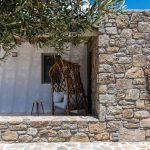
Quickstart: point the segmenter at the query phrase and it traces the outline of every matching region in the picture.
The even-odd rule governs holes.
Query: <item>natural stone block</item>
[[[20,120],[16,119],[18,120],[12,120],[7,122],[11,125],[20,125],[21,122],[23,122],[19,119]]]
[[[119,15],[116,20],[117,26],[119,28],[126,28],[129,24],[129,19],[128,15]]]
[[[119,57],[118,59],[118,63],[123,64],[128,64],[132,62],[132,58],[130,57]]]
[[[102,64],[113,64],[115,62],[114,59],[114,55],[108,54],[100,54],[99,57],[99,63]]]
[[[120,74],[115,74],[115,78],[118,79],[124,78],[125,75],[122,73]]]
[[[61,126],[61,122],[57,120],[58,121],[50,121],[50,123],[48,123],[52,126],[56,126],[54,127],[59,126]]]
[[[36,136],[38,132],[39,131],[35,128],[28,128],[27,133],[29,135]]]
[[[96,135],[96,140],[99,141],[110,140],[110,134],[106,132],[102,133]]]
[[[134,39],[143,39],[144,38],[144,34],[142,33],[134,33],[133,36]]]
[[[33,137],[32,139],[32,136],[28,135],[20,135],[19,138],[19,142],[27,143],[32,141]]]
[[[134,112],[134,117],[140,119],[142,119],[150,117],[149,112],[144,110],[142,111],[138,111]]]
[[[12,125],[10,128],[11,130],[16,131],[20,131],[27,130],[27,125],[19,124],[21,125]]]
[[[150,137],[150,130],[147,130],[145,134],[146,137]]]
[[[126,91],[126,98],[124,99],[129,100],[138,100],[139,99],[139,95],[140,93],[139,89],[130,89]]]
[[[122,113],[122,107],[120,106],[109,106],[107,109],[107,114],[112,115],[117,115]]]
[[[143,128],[150,128],[150,118],[146,119],[142,119],[140,123],[140,126]]]
[[[104,123],[100,123],[98,124],[89,124],[89,132],[91,133],[95,133],[99,134],[100,133],[105,132],[106,128],[106,124]]]
[[[98,79],[98,83],[102,84],[103,85],[113,83],[115,82],[114,74],[110,73],[100,73],[98,77],[100,77]]]
[[[137,67],[133,67],[127,71],[125,75],[127,78],[140,78],[144,77],[144,73],[142,68]]]
[[[121,90],[126,89],[132,88],[132,80],[130,79],[117,79],[117,81],[116,85],[118,89],[123,89]]]
[[[39,136],[42,137],[47,137],[48,131],[45,129],[43,129],[39,131]]]
[[[59,130],[58,133],[59,137],[66,138],[70,137],[71,135],[71,134],[70,130]]]
[[[49,137],[53,137],[57,135],[57,132],[56,131],[51,129],[52,130],[48,130],[47,133],[47,134]]]
[[[148,93],[142,93],[144,94],[140,94],[140,99],[145,100],[149,100],[150,97]]]
[[[123,125],[125,126],[124,127],[128,129],[135,129],[139,128],[139,123],[127,123]]]
[[[106,64],[101,64],[99,67],[99,72],[104,73],[111,73],[112,71],[112,67],[110,65]]]
[[[143,20],[143,14],[141,13],[132,13],[131,18],[131,22],[138,22]]]
[[[124,100],[125,98],[125,93],[117,93],[116,97],[120,102],[120,100]]]
[[[125,71],[125,66],[122,64],[116,64],[115,63],[114,68],[115,73],[124,73]]]
[[[146,17],[150,17],[150,11],[145,10],[143,13]]]
[[[138,24],[138,28],[139,32],[140,32],[147,33],[145,32],[149,33],[150,31],[150,23],[148,22],[139,22]]]
[[[13,131],[5,131],[7,132],[2,133],[2,139],[6,141],[16,141],[18,139],[18,135],[17,132]]]
[[[133,82],[134,85],[145,85],[146,83],[146,79],[144,78],[140,78],[138,79],[134,79]]]
[[[9,128],[8,127],[8,126],[4,124],[0,124],[0,130],[5,129]]]
[[[42,127],[40,128],[48,126],[49,122],[47,121],[32,121],[31,123],[31,127],[38,128],[39,128]]]
[[[124,38],[128,39],[132,38],[132,30],[130,29],[123,29],[121,33],[121,37]]]
[[[145,34],[145,38],[148,42],[150,39],[150,33],[145,33],[144,36]],[[149,48],[148,46],[147,48]]]
[[[140,100],[136,101],[136,108],[140,109],[144,109],[145,105],[144,101],[143,100]]]
[[[115,118],[114,114],[113,116],[111,115],[106,115],[106,121],[113,121]],[[101,120],[100,119],[100,121],[101,121]]]
[[[137,44],[137,40],[130,38],[131,39],[127,39],[126,44],[126,45],[130,45],[129,46]]]
[[[125,109],[134,109],[135,107],[135,102],[133,101],[129,101],[128,103],[124,102],[123,103],[118,103],[121,105],[122,104],[122,108]],[[128,104],[128,105],[127,106],[127,104]]]
[[[105,47],[109,46],[109,40],[110,40],[108,35],[104,34],[106,35],[100,35],[99,38],[99,46],[101,47]]]
[[[18,135],[23,135],[27,133],[27,131],[17,131]]]
[[[140,142],[145,141],[145,131],[144,130],[136,129],[131,129],[133,130],[129,129],[121,128],[120,131],[120,141],[125,142]]]
[[[99,91],[98,89],[99,94],[103,94],[107,93],[107,86],[105,85],[99,85]]]
[[[146,60],[144,55],[138,54],[139,55],[134,55],[133,58],[133,66],[137,67],[141,67],[146,65]]]
[[[142,49],[144,54],[146,55],[150,55],[150,48],[146,47],[148,48],[144,48]],[[150,40],[150,39],[149,38],[149,40]]]
[[[82,133],[77,133],[71,137],[70,142],[89,142],[90,141],[87,135],[88,134]]]
[[[99,111],[98,116],[100,121],[105,121],[106,110],[106,106],[103,106],[101,103],[99,106]]]
[[[55,142],[53,143],[62,142],[66,142],[66,139],[65,138],[55,137],[49,137],[48,140],[48,142]]]
[[[107,129],[112,132],[114,131],[118,131],[119,130],[121,126],[121,122],[119,121],[108,121],[107,124]]]
[[[77,129],[78,125],[77,127],[77,123],[70,124],[68,123],[63,123],[62,125],[62,129],[69,129],[73,130]]]
[[[108,47],[107,50],[107,52],[114,53],[118,52],[119,51],[119,47]]]
[[[115,27],[106,27],[105,29],[107,34],[114,35],[112,34],[117,34],[117,28]]]
[[[98,83],[102,84],[103,85],[108,84],[115,83],[115,78],[113,73],[100,73],[98,77],[100,77],[98,79]]]
[[[122,113],[124,119],[125,118],[132,118],[133,116],[133,110],[131,109],[124,109]]]
[[[115,102],[115,98],[114,95],[106,94],[108,95],[99,95],[99,102],[105,104],[103,103],[111,102],[113,102],[111,103]]]
[[[149,111],[150,113],[150,104],[145,104],[145,110]]]

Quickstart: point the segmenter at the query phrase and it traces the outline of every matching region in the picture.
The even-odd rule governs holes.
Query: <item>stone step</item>
[[[69,143],[65,142],[67,143],[28,143],[10,144],[0,144],[0,150],[130,150],[148,150],[149,146],[149,143],[147,142],[140,142],[136,143],[132,142],[128,143],[122,143],[118,142],[114,143],[110,142],[103,142],[85,143]]]

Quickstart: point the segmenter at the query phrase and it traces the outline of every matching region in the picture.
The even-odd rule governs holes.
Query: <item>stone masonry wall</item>
[[[46,117],[38,116],[27,116],[29,117],[22,116],[18,117],[14,116],[15,117],[0,116],[0,143],[20,143],[47,142],[83,142],[104,141],[109,141],[110,138],[110,134],[105,132],[106,130],[106,123],[100,123],[99,120],[93,117],[89,117],[63,116],[65,117],[59,116],[44,116]]]
[[[107,132],[112,133],[119,133],[119,137],[120,141],[150,141],[150,99],[149,94],[147,90],[146,74],[150,59],[150,11],[128,11],[127,13],[119,16],[111,15],[111,14],[107,17],[105,22],[100,26],[99,31],[99,59],[98,82],[98,86],[99,102],[97,102],[100,110],[99,114],[99,118],[101,122],[106,122]]]

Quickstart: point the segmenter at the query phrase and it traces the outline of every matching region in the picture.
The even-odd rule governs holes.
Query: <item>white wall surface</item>
[[[1,63],[0,68],[0,112],[31,112],[32,102],[37,99],[43,99],[44,107],[45,111],[50,112],[51,106],[51,99],[50,84],[41,84],[41,53],[45,53],[52,52],[52,50],[50,49],[38,49],[34,47],[27,43],[24,43],[23,45],[16,50],[14,50],[18,52],[18,57],[12,57],[10,56],[5,63]],[[63,57],[68,60],[78,63],[81,65],[81,77],[83,81],[84,87],[86,90],[87,78],[87,49],[86,44],[83,44],[77,47],[70,47],[71,50],[66,53]]]

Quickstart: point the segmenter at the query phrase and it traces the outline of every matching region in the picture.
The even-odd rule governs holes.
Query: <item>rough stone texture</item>
[[[139,97],[140,91],[138,89],[130,89],[126,91],[126,95],[125,99],[128,100],[135,100],[135,101],[140,98]]]
[[[140,119],[146,118],[150,117],[149,112],[144,110],[142,111],[140,111],[134,112],[134,117]]]
[[[134,67],[128,70],[127,71],[125,75],[127,78],[140,78],[144,77],[144,73],[142,69],[140,68]]]
[[[2,139],[5,141],[16,141],[18,138],[17,132],[13,131],[7,131],[2,134]]]
[[[98,79],[96,83],[100,90],[98,90],[97,95],[98,95],[95,100],[95,105],[97,105],[97,113],[101,122],[106,122],[106,130],[102,133],[110,133],[110,135],[114,132],[118,132],[121,141],[150,141],[149,131],[150,129],[150,101],[149,103],[150,98],[147,86],[147,67],[150,63],[150,11],[148,10],[146,11],[128,11],[126,14],[118,16],[110,15],[107,18],[103,23],[101,27],[101,31],[99,35],[99,50],[98,52],[99,62],[98,66],[102,66],[97,73]],[[100,134],[95,137],[102,140],[102,134]]]
[[[99,141],[110,140],[110,134],[108,133],[101,133],[96,135],[96,140]]]
[[[123,128],[120,130],[120,141],[124,141],[128,142],[126,141],[130,142],[145,141],[145,131],[144,130],[134,129],[131,130]]]
[[[89,142],[89,138],[88,138],[87,134],[83,133],[78,133],[72,136],[70,141],[73,142]]]
[[[116,87],[119,89],[125,89],[132,88],[132,80],[128,79],[117,79]]]
[[[99,124],[89,124],[89,132],[92,133],[99,133],[104,132],[106,128],[106,124],[105,123],[101,123]]]
[[[35,128],[28,128],[27,134],[29,135],[36,136],[36,135],[38,132],[39,131]]]
[[[126,118],[132,118],[133,116],[133,110],[131,109],[127,109],[123,110],[123,117]]]
[[[121,37],[123,38],[130,39],[132,35],[132,30],[130,29],[123,29],[121,33]]]
[[[137,67],[140,67],[145,66],[146,62],[146,59],[144,55],[140,54],[133,56],[133,65]],[[139,62],[139,60],[140,60],[140,61]]]
[[[142,128],[150,128],[150,118],[146,119],[141,120],[140,125]]]
[[[0,116],[0,120],[3,125],[3,129],[0,129],[0,142],[7,142],[16,143],[20,142],[24,143],[39,142],[70,142],[68,141],[77,142],[92,142],[102,140],[110,140],[109,132],[106,132],[106,123],[102,123],[97,119],[94,117],[86,116],[88,117],[64,116],[65,117],[59,116],[61,117],[53,116],[49,117],[49,116],[42,117],[42,116],[37,117],[33,116],[25,117],[24,116],[20,117],[10,117]],[[19,128],[15,128],[15,132],[10,129],[14,129],[14,121],[16,121]],[[35,122],[39,122],[39,124],[35,126]],[[20,128],[20,126],[26,126],[26,128]]]
[[[138,28],[139,32],[144,32],[142,33],[149,32],[150,32],[150,22],[139,22],[138,24]]]
[[[129,24],[129,16],[127,15],[121,15],[123,16],[118,16],[116,20],[117,26],[119,28],[126,28]]]

